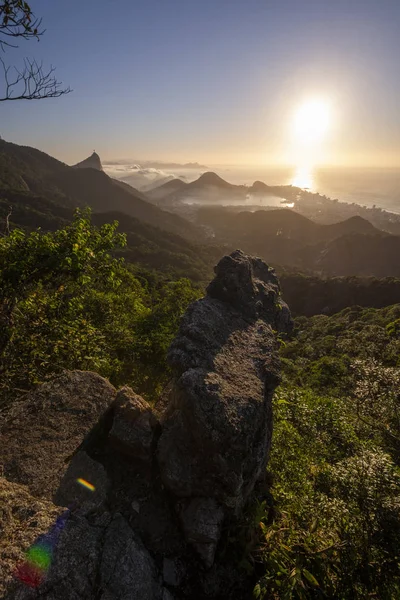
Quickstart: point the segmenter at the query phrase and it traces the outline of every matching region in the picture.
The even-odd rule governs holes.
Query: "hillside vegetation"
[[[314,272],[323,276],[349,276],[400,277],[400,267],[397,257],[400,252],[400,236],[392,235],[378,229],[365,219],[355,216],[343,221],[331,224],[323,224],[317,223],[292,210],[286,209],[247,211],[237,213],[225,208],[202,208],[197,211],[197,222],[208,227],[218,239],[228,244],[237,244],[247,252],[258,255],[270,263]]]
[[[73,168],[33,148],[21,146],[0,140],[0,196],[7,200],[10,191],[27,193],[45,198],[64,207],[74,208],[90,206],[95,212],[119,211],[153,225],[194,240],[202,239],[202,231],[179,216],[160,209],[136,195],[135,190],[129,186],[121,186],[103,172],[92,168]]]
[[[354,308],[345,310],[334,316],[301,317],[297,319],[293,338],[282,343],[283,383],[274,400],[275,423],[271,458],[268,468],[272,484],[272,495],[254,510],[259,520],[258,543],[253,553],[253,563],[258,573],[263,572],[253,592],[256,598],[319,598],[364,599],[368,597],[390,600],[400,597],[400,433],[399,406],[400,360],[400,304],[382,310]]]
[[[144,394],[154,395],[168,379],[168,371],[165,367],[165,352],[175,332],[179,318],[188,304],[200,294],[186,278],[170,282],[142,271],[136,276],[123,260],[112,257],[113,251],[126,247],[126,237],[116,231],[117,223],[105,224],[98,228],[91,224],[87,213],[77,214],[72,224],[51,233],[31,232],[15,229],[7,236],[0,239],[0,320],[1,326],[0,349],[0,403],[4,405],[50,376],[65,369],[81,369],[98,371],[116,385],[129,382]]]
[[[333,316],[298,317],[293,335],[280,341],[284,379],[274,399],[275,425],[265,499],[249,506],[244,537],[234,549],[228,544],[223,552],[232,552],[230,560],[243,575],[255,579],[254,597],[283,599],[300,598],[360,599],[370,596],[389,600],[400,595],[400,431],[399,408],[400,304],[381,309],[348,308]],[[151,401],[157,399],[172,376],[166,363],[166,351],[177,330],[181,314],[202,292],[185,279],[168,281],[115,257],[115,253],[126,250],[126,236],[117,233],[117,223],[92,225],[89,213],[77,214],[72,222],[51,233],[14,229],[0,240],[0,306],[1,328],[0,351],[0,406],[4,414],[32,388],[65,369],[93,370],[107,377],[114,385],[128,384]]]
[[[360,277],[351,276],[347,277],[330,277],[322,278],[315,275],[305,274],[279,268],[277,268],[284,298],[289,305],[293,315],[298,316],[302,315],[308,317],[321,314],[332,315],[341,311],[347,307],[357,306],[362,307],[381,308],[395,304],[400,303],[400,279],[391,277],[386,278]]]
[[[219,551],[244,581],[252,580],[255,598],[283,600],[325,598],[348,600],[370,598],[391,600],[400,596],[400,282],[397,278],[347,277],[320,278],[318,273],[398,274],[398,237],[378,231],[366,220],[359,218],[322,226],[290,210],[238,214],[203,210],[204,223],[218,230],[217,245],[197,244],[198,227],[158,208],[95,169],[73,169],[38,151],[0,142],[0,413],[4,419],[29,391],[64,370],[77,369],[96,371],[117,386],[128,384],[151,402],[158,400],[172,378],[165,356],[187,306],[202,295],[218,258],[238,245],[277,264],[284,296],[296,317],[294,333],[281,337],[282,382],[274,397],[274,432],[266,485],[247,507],[238,539],[227,536]],[[90,203],[97,212],[74,209]],[[214,185],[222,185],[208,174],[204,178]],[[306,275],[294,269],[300,265],[309,271]]]

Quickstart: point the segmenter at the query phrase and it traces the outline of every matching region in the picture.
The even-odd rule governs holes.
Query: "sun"
[[[316,98],[305,101],[295,112],[292,125],[293,129],[293,133],[297,140],[303,144],[317,144],[325,138],[331,127],[332,118],[331,109],[329,102],[323,99]]]

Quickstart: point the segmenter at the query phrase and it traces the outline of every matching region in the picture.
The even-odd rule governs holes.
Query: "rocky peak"
[[[240,311],[243,317],[250,320],[258,317],[262,317],[272,322],[276,321],[277,313],[276,309],[280,304],[280,290],[278,280],[273,269],[268,267],[260,258],[249,257],[240,250],[237,250],[231,254],[222,258],[214,269],[216,276],[206,289],[209,297],[223,301]]]
[[[184,316],[177,336],[170,348],[168,358],[176,373],[170,404],[167,409],[158,446],[158,458],[164,483],[176,496],[186,498],[206,497],[216,499],[226,512],[238,513],[244,505],[266,464],[272,431],[271,401],[273,392],[279,380],[279,364],[274,331],[288,332],[292,326],[288,307],[281,301],[278,281],[273,271],[259,259],[250,257],[238,250],[221,260],[215,269],[216,276],[209,286],[205,297],[191,305]]]
[[[103,171],[101,160],[98,154],[94,151],[93,151],[92,155],[82,161],[77,163],[78,164],[73,165],[74,168],[91,168],[99,171]]]

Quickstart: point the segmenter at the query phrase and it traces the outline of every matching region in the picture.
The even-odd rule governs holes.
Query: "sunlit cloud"
[[[125,182],[140,190],[145,191],[162,184],[170,180],[177,178],[187,181],[193,180],[199,177],[203,171],[202,169],[191,169],[184,166],[180,169],[164,169],[132,163],[119,161],[111,161],[103,163],[103,170],[110,176]]]

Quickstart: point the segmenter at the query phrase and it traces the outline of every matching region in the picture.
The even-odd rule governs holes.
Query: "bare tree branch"
[[[5,87],[4,96],[0,98],[0,102],[15,100],[35,100],[58,97],[72,91],[69,87],[63,88],[62,83],[58,81],[54,75],[55,68],[51,66],[49,70],[45,71],[42,63],[26,58],[24,60],[24,65],[22,69],[7,67],[3,59],[0,56],[0,61],[3,68]]]
[[[46,31],[41,28],[42,19],[35,17],[28,3],[23,0],[2,0],[0,4],[0,48],[4,51],[5,47],[17,47],[17,45],[3,39],[4,38],[21,38],[25,40],[32,38],[38,39]]]
[[[21,69],[7,66],[0,55],[0,60],[3,70],[5,91],[3,96],[0,91],[0,102],[15,100],[36,100],[59,97],[72,91],[69,87],[63,87],[62,82],[58,81],[54,75],[55,70],[51,65],[48,70],[44,70],[43,64],[31,59],[26,58]],[[0,0],[0,51],[5,52],[7,48],[14,48],[18,45],[11,42],[21,39],[26,40],[34,38],[38,41],[45,31],[42,27],[42,19],[35,16],[27,0]]]

